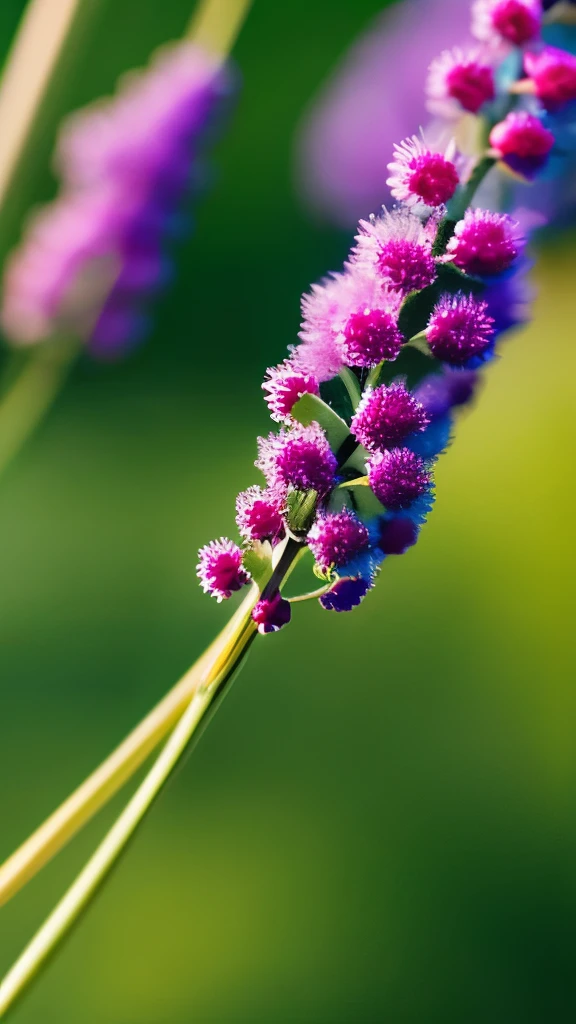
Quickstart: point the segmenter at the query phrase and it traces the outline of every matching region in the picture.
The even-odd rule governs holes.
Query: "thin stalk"
[[[0,1017],[4,1017],[87,907],[119,858],[130,839],[182,758],[199,726],[214,703],[232,680],[256,634],[256,628],[249,611],[245,610],[232,638],[213,661],[209,671],[204,673],[200,684],[160,755],[126,807],[75,881],[44,923],[6,976],[0,987]]]
[[[0,404],[0,475],[8,465],[23,446],[54,401],[68,375],[79,348],[78,344],[71,342],[55,342],[39,346],[33,354],[27,356],[20,372],[15,375]]]
[[[26,144],[46,89],[72,28],[82,0],[31,0],[24,13],[4,69],[0,90],[0,121],[3,133],[0,155],[0,204],[3,202]]]
[[[252,4],[252,0],[204,0],[198,6],[189,24],[186,34],[196,43],[215,54],[227,56],[235,44],[239,32]]]
[[[195,694],[228,648],[256,602],[258,594],[252,589],[228,624],[206,651],[169,692],[112,753],[5,862],[0,869],[0,906],[6,902],[52,858],[115,794],[143,763],[174,726]]]

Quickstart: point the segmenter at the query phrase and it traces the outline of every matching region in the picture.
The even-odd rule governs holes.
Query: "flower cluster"
[[[17,345],[33,345],[61,332],[86,336],[91,352],[102,357],[114,357],[139,340],[146,327],[144,303],[161,289],[171,269],[165,253],[166,243],[183,231],[178,214],[181,202],[199,173],[198,160],[206,135],[231,88],[230,76],[218,60],[188,41],[166,48],[146,72],[129,76],[115,97],[72,116],[62,130],[56,157],[62,185],[58,198],[33,217],[20,247],[8,261],[0,321],[8,340]]]
[[[219,599],[251,580],[260,590],[253,617],[261,633],[278,629],[290,619],[290,604],[280,591],[296,555],[309,551],[316,576],[324,582],[318,597],[323,609],[344,612],[358,605],[373,586],[383,561],[412,547],[432,506],[434,465],[451,440],[456,410],[468,404],[476,392],[480,368],[493,358],[503,333],[526,319],[527,283],[526,232],[512,215],[474,206],[475,189],[498,161],[531,180],[541,172],[557,145],[553,117],[576,101],[574,57],[541,44],[541,0],[475,0],[472,11],[473,47],[443,53],[431,66],[428,89],[433,106],[450,126],[458,116],[476,117],[487,146],[473,162],[459,154],[453,141],[436,146],[415,135],[394,147],[387,182],[398,205],[360,222],[355,242],[343,269],[317,284],[303,298],[300,340],[283,363],[269,370],[263,386],[272,418],[281,425],[278,431],[260,439],[257,466],[265,476],[266,488],[252,487],[238,498],[238,524],[244,547],[222,540],[201,549],[199,571],[203,587]],[[516,77],[509,75],[511,50],[515,56]]]

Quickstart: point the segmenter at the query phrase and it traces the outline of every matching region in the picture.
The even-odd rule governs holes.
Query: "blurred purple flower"
[[[442,51],[455,45],[471,43],[469,5],[461,0],[406,0],[401,5],[380,15],[355,43],[309,110],[301,127],[298,145],[298,183],[305,201],[328,219],[346,227],[354,225],[357,220],[379,211],[381,204],[390,202],[391,196],[386,181],[394,143],[412,133],[415,127],[426,125],[430,119],[426,106],[425,87],[429,65]]]
[[[64,125],[57,148],[56,163],[63,183],[59,196],[31,219],[23,243],[7,262],[1,320],[8,339],[17,344],[35,344],[59,332],[81,334],[94,354],[106,358],[117,356],[138,341],[146,329],[145,303],[164,286],[170,267],[165,255],[166,243],[178,235],[178,211],[198,169],[198,154],[224,97],[231,92],[231,77],[218,60],[188,41],[165,49],[147,70],[127,76],[116,95],[72,116]]]

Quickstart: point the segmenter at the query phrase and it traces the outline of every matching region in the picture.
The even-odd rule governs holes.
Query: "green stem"
[[[4,1017],[22,994],[89,904],[106,879],[134,833],[185,753],[193,737],[218,697],[223,695],[241,664],[256,634],[256,626],[251,618],[251,607],[244,614],[231,641],[216,659],[210,672],[195,693],[158,758],[130,801],[89,861],[10,970],[0,986],[0,1017]]]
[[[479,186],[491,168],[495,165],[496,161],[493,156],[484,156],[476,164],[468,181],[459,189],[448,205],[446,217],[440,222],[433,247],[433,256],[440,256],[445,253],[449,241],[453,235],[457,222],[462,219],[472,200]]]
[[[14,375],[0,403],[0,473],[1,475],[26,442],[55,399],[65,381],[79,348],[78,343],[58,341],[40,345],[33,354],[28,355],[20,372]]]

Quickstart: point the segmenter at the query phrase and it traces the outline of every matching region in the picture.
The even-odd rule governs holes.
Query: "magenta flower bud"
[[[420,290],[433,282],[436,276],[436,267],[432,252],[432,246],[437,228],[437,218],[430,218],[426,224],[408,210],[399,208],[389,211],[384,208],[380,216],[360,221],[356,244],[351,257],[352,264],[377,273],[389,288],[404,295],[416,290]]]
[[[372,581],[361,577],[345,577],[336,581],[331,590],[319,598],[319,602],[324,609],[339,612],[347,612],[359,605],[373,585]]]
[[[430,421],[423,408],[410,391],[401,383],[394,383],[389,386],[382,386],[372,391],[365,392],[353,418],[351,424],[351,431],[357,441],[369,450],[380,450],[398,446],[411,434],[424,430]]]
[[[496,45],[504,42],[514,46],[522,46],[537,38],[540,32],[542,16],[542,7],[541,0],[476,0],[472,8],[472,32],[479,40]]]
[[[312,374],[300,369],[290,360],[286,360],[278,366],[267,370],[267,377],[262,385],[263,389],[269,393],[264,397],[270,411],[271,418],[279,422],[290,422],[292,408],[303,394],[308,393],[319,395],[319,386],[318,381]]]
[[[536,95],[546,109],[553,112],[565,105],[576,100],[576,56],[564,50],[549,46],[535,53],[531,51],[524,56],[524,68],[532,83]]]
[[[353,512],[344,508],[340,513],[329,513],[319,516],[309,531],[307,541],[316,561],[322,571],[327,571],[333,567],[341,567],[352,561],[356,556],[368,548],[370,539],[368,529],[357,517]]]
[[[518,223],[506,214],[494,213],[479,209],[470,209],[456,225],[454,236],[450,240],[447,247],[447,256],[452,258],[455,265],[473,275],[481,276],[493,276],[501,273],[509,268],[522,250],[525,242]]]
[[[518,111],[509,113],[505,119],[494,126],[489,137],[490,144],[495,154],[515,171],[530,179],[544,166],[555,141],[553,133],[546,128],[538,117],[525,111]]]
[[[282,495],[270,490],[264,490],[257,486],[252,486],[237,496],[236,503],[237,516],[236,521],[240,535],[247,541],[273,540],[284,533],[284,522],[282,516],[283,499]]]
[[[250,582],[250,577],[243,567],[242,563],[243,553],[239,546],[229,539],[223,537],[213,541],[198,551],[199,561],[197,568],[197,573],[204,591],[217,599],[219,603],[224,599],[229,598],[233,592],[237,591]]]
[[[396,360],[404,341],[395,318],[389,311],[378,309],[361,309],[352,314],[347,320],[340,339],[340,346],[345,363],[352,366],[373,367],[383,360]]]
[[[427,83],[428,107],[431,112],[446,117],[457,117],[464,110],[476,115],[485,104],[495,99],[495,86],[493,66],[479,50],[465,51],[457,47],[444,52],[431,65]]]
[[[459,175],[453,160],[456,150],[452,142],[443,154],[431,151],[419,137],[413,136],[394,146],[394,160],[387,166],[392,175],[386,181],[394,197],[410,206],[421,203],[431,207],[438,207],[448,202],[454,194],[459,183]]]
[[[282,597],[279,591],[271,598],[263,598],[256,604],[252,612],[252,618],[257,625],[259,634],[265,634],[278,631],[290,622],[291,618],[291,606],[289,602]]]
[[[412,546],[416,544],[419,533],[417,524],[407,516],[394,516],[390,518],[383,518],[380,523],[380,532],[378,543],[380,550],[386,555],[402,555]]]
[[[271,488],[285,488],[290,486],[299,490],[313,489],[321,495],[326,494],[333,486],[337,463],[322,429],[316,422],[305,427],[296,423],[290,430],[282,429],[278,435],[271,434],[267,439],[258,438],[259,457],[255,465],[264,473]]]
[[[481,358],[491,348],[494,337],[494,320],[487,313],[487,303],[474,297],[460,294],[455,296],[444,295],[433,310],[426,332],[428,343],[433,354],[436,358],[453,366],[466,366],[474,357]]]
[[[400,511],[407,508],[430,488],[431,482],[430,474],[426,470],[423,460],[407,448],[395,448],[382,452],[377,452],[371,456],[368,462],[368,476],[370,485],[378,500],[390,511]]]

